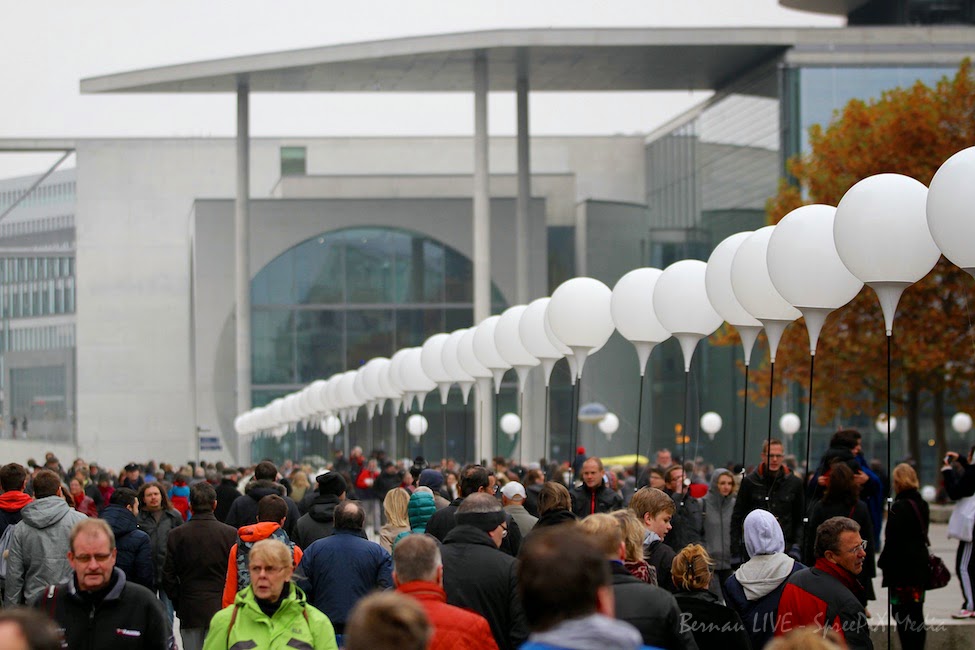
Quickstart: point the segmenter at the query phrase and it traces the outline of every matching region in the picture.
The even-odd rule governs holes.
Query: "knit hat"
[[[419,474],[418,485],[430,487],[434,491],[438,490],[443,485],[444,481],[443,475],[439,470],[431,469],[425,469]]]
[[[318,484],[318,491],[320,495],[328,495],[340,496],[347,491],[347,485],[345,480],[339,473],[330,471],[315,477]]]
[[[408,517],[412,531],[418,533],[424,533],[429,520],[437,510],[434,501],[432,493],[418,491],[413,493],[409,499],[408,508]]]

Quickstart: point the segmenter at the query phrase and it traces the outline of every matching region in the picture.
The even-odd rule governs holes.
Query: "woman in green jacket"
[[[290,549],[280,541],[270,538],[254,544],[249,555],[249,566],[251,574],[251,584],[237,594],[234,604],[223,609],[213,617],[204,645],[204,650],[228,650],[239,643],[267,650],[284,650],[296,647],[307,647],[316,650],[338,650],[333,627],[327,616],[308,603],[304,594],[291,580],[293,569]]]

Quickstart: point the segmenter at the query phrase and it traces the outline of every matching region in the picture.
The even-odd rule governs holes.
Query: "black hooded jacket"
[[[285,532],[292,538],[295,527],[300,516],[296,505],[292,499],[286,495],[286,490],[284,486],[278,483],[267,480],[252,480],[246,486],[244,498],[235,499],[224,523],[237,529],[257,522],[258,503],[262,497],[274,494],[281,496],[288,505],[288,513],[284,527]]]
[[[334,529],[334,512],[336,507],[340,502],[338,496],[332,494],[316,495],[306,513],[300,517],[295,528],[295,533],[291,540],[301,548],[305,549],[318,539],[331,535]]]

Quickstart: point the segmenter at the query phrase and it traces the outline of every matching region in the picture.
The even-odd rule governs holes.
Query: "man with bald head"
[[[599,458],[593,457],[586,460],[582,466],[582,476],[583,484],[573,489],[571,493],[574,514],[581,519],[591,514],[598,513],[606,513],[623,508],[622,496],[606,486],[604,480],[604,468],[602,462]]]

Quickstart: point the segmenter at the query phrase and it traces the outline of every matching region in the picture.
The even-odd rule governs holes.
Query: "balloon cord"
[[[469,401],[463,404],[463,434],[464,454],[463,458],[469,458],[469,450],[467,446],[468,442],[468,435]]]
[[[636,439],[636,453],[634,475],[635,479],[639,482],[640,476],[640,458],[642,422],[643,400],[643,395],[645,378],[645,374],[641,374],[640,381],[638,404],[638,413]]]
[[[686,467],[687,460],[686,449],[688,413],[689,391],[689,384],[690,370],[685,370],[684,401],[684,406],[683,423],[681,433],[681,442],[682,446],[681,459],[682,467]]]
[[[570,428],[571,431],[570,456],[573,456],[575,449],[579,447],[579,422],[577,417],[581,399],[581,374],[577,379],[575,385],[572,416]]]
[[[498,457],[499,445],[498,433],[499,429],[499,402],[500,390],[496,390],[494,397],[494,411],[493,415],[494,419],[492,430],[493,439],[492,442],[493,456]],[[492,462],[491,458],[488,462]]]
[[[442,445],[443,453],[441,463],[442,468],[446,469],[447,449],[447,404],[443,402],[441,403],[442,413],[442,425],[443,436]]]
[[[887,333],[887,427],[887,477],[892,476],[891,469],[891,404],[892,400],[891,391],[891,359],[892,333]],[[893,621],[892,612],[891,590],[888,586],[887,602],[888,616],[888,621]],[[887,625],[887,648],[891,647],[891,624]],[[886,500],[888,521],[890,520],[890,509],[892,501],[889,495]]]
[[[766,449],[766,464],[767,490],[766,507],[768,507],[768,503],[773,483],[770,473],[770,460],[771,448],[772,428],[774,397],[774,373],[775,363],[771,360],[770,365],[769,396],[769,412],[768,427]]]
[[[747,432],[748,410],[748,399],[749,383],[748,379],[749,375],[749,365],[745,365],[745,382],[743,408],[743,424],[742,447],[742,459],[741,468],[742,480],[746,473]]]
[[[523,440],[525,424],[524,411],[524,392],[519,392],[519,416],[521,419],[521,427],[518,433],[518,442],[517,446],[518,454],[518,464],[522,465]]]
[[[807,486],[809,485],[810,476],[811,440],[811,428],[813,407],[814,373],[814,367],[815,355],[811,353],[810,358],[809,391],[809,401],[807,415],[806,449],[805,460],[805,469],[803,479]],[[809,515],[803,517],[803,529],[804,539],[810,534],[809,527]]]

